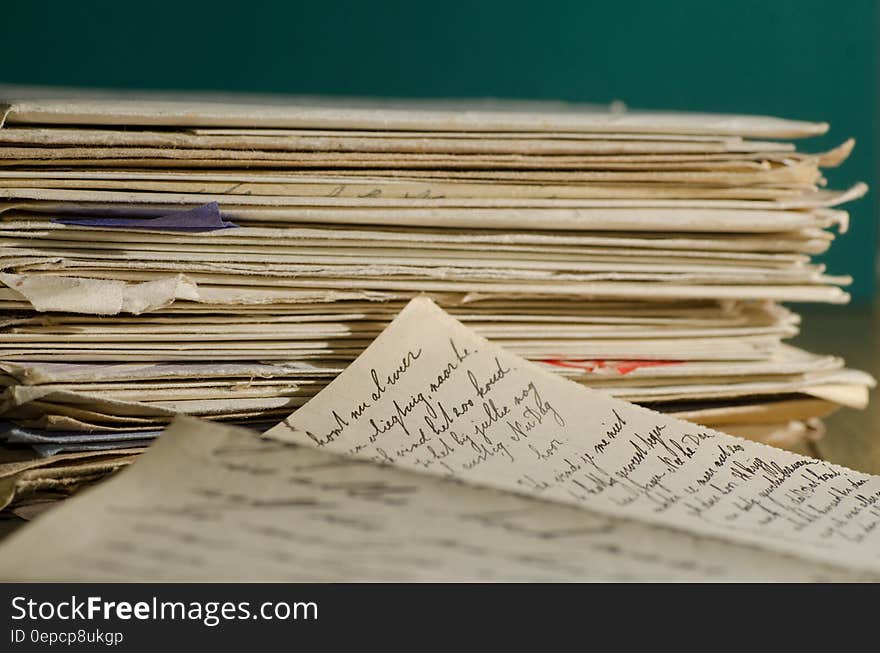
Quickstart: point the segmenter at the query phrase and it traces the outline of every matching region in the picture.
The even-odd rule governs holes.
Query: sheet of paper
[[[332,273],[322,277],[293,277],[281,272],[269,275],[204,272],[194,272],[183,276],[175,265],[146,264],[139,269],[134,262],[121,269],[95,269],[74,263],[75,277],[50,268],[22,275],[0,274],[0,281],[9,287],[10,292],[0,297],[18,306],[31,306],[38,311],[65,311],[99,315],[126,313],[138,314],[181,301],[221,305],[262,305],[350,299],[398,299],[420,293],[465,293],[473,300],[480,298],[512,298],[517,296],[627,300],[763,300],[847,303],[850,296],[834,284],[849,284],[849,277],[822,278],[817,284],[729,285],[705,282],[719,279],[707,279],[702,283],[679,283],[667,278],[647,275],[641,279],[582,281],[575,282],[549,278],[530,281],[421,279],[410,276],[360,277],[357,291],[351,291],[351,279],[335,277]]]
[[[789,143],[743,140],[735,137],[714,139],[656,135],[652,139],[646,135],[585,135],[581,138],[534,134],[525,137],[521,134],[459,133],[448,135],[433,133],[348,131],[324,132],[318,130],[282,133],[275,130],[249,130],[234,134],[204,133],[202,129],[158,132],[127,129],[19,128],[0,129],[0,143],[14,145],[113,147],[122,146],[139,147],[267,150],[365,153],[363,152],[494,154],[605,154],[759,152],[795,151],[794,145]]]
[[[113,315],[120,313],[137,314],[169,305],[177,299],[195,298],[196,286],[181,275],[169,275],[157,280],[131,284],[122,281],[73,277],[22,275],[0,273],[0,282],[28,301],[36,311],[70,311],[88,314]]]
[[[351,284],[381,285],[389,281],[396,283],[408,279],[430,283],[437,281],[444,284],[495,283],[554,283],[557,289],[564,289],[569,284],[597,282],[673,282],[682,284],[729,285],[849,285],[851,277],[826,275],[821,264],[784,267],[700,265],[698,261],[688,261],[680,264],[645,262],[621,256],[617,261],[584,261],[579,263],[514,260],[425,259],[421,261],[401,259],[384,262],[368,258],[364,260],[338,258],[308,259],[302,262],[252,261],[241,262],[239,257],[232,255],[225,261],[218,261],[215,254],[165,253],[152,256],[119,251],[99,257],[61,249],[22,249],[0,248],[0,266],[24,272],[65,271],[72,275],[82,270],[105,273],[110,277],[132,270],[184,275],[211,274],[239,275],[252,279],[266,278],[270,285],[277,279],[290,279],[293,285],[319,283],[326,278],[336,285],[345,279]]]
[[[136,230],[75,227],[37,220],[32,213],[27,220],[11,220],[7,223],[0,222],[0,236],[80,241],[101,246],[107,243],[179,244],[183,245],[200,244],[215,251],[220,247],[256,246],[261,252],[271,240],[276,247],[305,246],[349,247],[456,248],[477,248],[487,252],[486,244],[492,244],[490,250],[526,247],[551,248],[568,248],[575,252],[590,247],[697,251],[709,253],[718,252],[746,253],[763,252],[794,252],[821,253],[827,249],[833,237],[830,233],[815,229],[804,229],[768,234],[737,234],[713,233],[710,239],[699,234],[667,233],[661,238],[649,232],[605,232],[595,235],[583,235],[577,232],[537,230],[522,232],[472,230],[469,234],[453,229],[428,231],[409,227],[358,229],[326,227],[292,227],[284,228],[244,227],[234,230],[210,231],[195,236],[177,233]]]
[[[585,186],[543,183],[531,188],[507,184],[441,180],[420,181],[402,178],[392,170],[385,173],[366,170],[357,171],[323,170],[207,170],[143,169],[125,170],[96,168],[86,169],[56,169],[38,167],[30,169],[0,169],[0,179],[15,186],[15,181],[37,179],[43,181],[58,180],[95,182],[90,187],[103,188],[103,182],[119,181],[134,182],[160,181],[181,183],[195,181],[201,184],[220,183],[220,193],[261,194],[250,189],[266,184],[297,189],[292,193],[273,191],[267,194],[290,194],[302,196],[349,198],[366,197],[413,198],[490,198],[521,197],[550,198],[557,197],[604,198],[614,201],[633,201],[637,198],[676,197],[663,192],[663,187],[637,185],[632,188],[596,185]],[[761,192],[757,189],[729,188],[726,193],[720,188],[699,189],[694,187],[674,186],[670,189],[673,193],[695,193],[690,197],[706,199],[734,198],[758,200],[803,206],[825,204],[848,191],[814,190],[805,194],[783,190],[779,187],[771,187]],[[41,187],[28,182],[24,187]],[[864,187],[860,181],[855,187]]]
[[[396,259],[403,263],[450,265],[477,265],[482,261],[498,261],[501,266],[515,266],[519,263],[528,266],[541,265],[563,267],[577,263],[605,263],[621,261],[624,257],[638,263],[649,263],[655,265],[683,265],[700,263],[714,267],[755,267],[779,269],[807,266],[810,258],[800,253],[735,252],[625,247],[576,247],[553,245],[525,245],[501,244],[488,250],[478,243],[410,243],[402,247],[398,243],[377,241],[293,240],[286,242],[259,245],[259,241],[232,243],[222,246],[230,261],[256,262],[261,255],[267,263],[350,263],[369,264],[381,259]],[[65,239],[63,232],[0,231],[0,247],[11,256],[21,253],[66,256],[91,258],[121,256],[133,258],[159,256],[174,256],[189,260],[216,260],[220,243],[207,243],[172,241],[159,244],[151,241],[135,241],[132,232],[126,232],[120,239],[108,240],[107,230],[101,229],[89,242],[78,237]],[[461,263],[451,263],[447,261],[465,261]]]
[[[243,430],[180,419],[134,465],[107,482],[68,501],[10,537],[0,548],[0,576],[7,580],[176,581],[605,581],[652,580],[685,581],[758,580],[764,581],[869,580],[872,576],[599,514],[576,508],[468,486],[425,475],[260,439]]]
[[[750,442],[652,412],[555,376],[477,336],[426,298],[414,299],[389,328],[341,375],[296,413],[265,434],[269,437],[314,446],[411,469],[688,531],[874,572],[880,571],[880,478]]]
[[[697,206],[721,204],[720,208],[748,208],[742,202],[758,202],[757,208],[790,208],[824,206],[840,203],[841,192],[795,189],[776,187],[708,187],[678,184],[637,184],[617,185],[565,183],[541,183],[529,185],[499,182],[402,179],[394,177],[343,176],[338,173],[320,176],[304,171],[277,171],[232,170],[224,172],[201,170],[179,170],[51,169],[10,170],[0,167],[0,188],[90,188],[95,189],[211,193],[236,196],[279,195],[311,198],[316,201],[336,199],[335,203],[396,200],[438,200],[453,198],[466,201],[475,200],[589,199],[609,203],[650,206],[671,202]]]
[[[224,201],[222,212],[224,217],[240,220],[270,220],[279,222],[364,225],[489,229],[529,229],[595,231],[729,232],[750,233],[786,231],[811,227],[826,227],[841,221],[843,212],[820,209],[810,211],[771,209],[641,208],[496,208],[473,208],[465,212],[456,207],[410,208],[403,207],[391,212],[386,208],[362,207],[327,207],[277,206],[285,200],[271,197],[253,197],[245,205],[226,200],[221,196],[189,195],[163,196],[153,193],[96,193],[88,191],[11,189],[0,189],[0,198],[14,199],[20,208],[47,209],[73,216],[79,213],[89,217],[124,215],[129,218],[142,212],[143,217],[160,216],[169,211],[209,199]]]
[[[432,100],[386,100],[228,95],[138,93],[120,97],[119,93],[90,92],[8,86],[0,89],[0,128],[5,124],[150,125],[199,127],[248,127],[389,130],[462,131],[528,131],[702,134],[744,136],[760,138],[795,138],[819,135],[827,131],[829,125],[771,117],[689,113],[625,112],[610,111],[608,107],[560,103],[508,101],[456,102]]]
[[[66,385],[70,387],[149,387],[153,384],[180,386],[196,385],[273,383],[291,379],[297,380],[331,378],[343,371],[344,366],[330,361],[320,361],[296,363],[288,362],[274,364],[249,362],[223,363],[107,364],[30,362],[0,362],[0,372],[8,376],[3,383],[27,385]],[[804,375],[841,369],[844,363],[839,357],[815,355],[793,347],[784,345],[768,359],[756,361],[652,361],[598,359],[590,360],[569,360],[547,359],[540,362],[541,367],[590,385],[616,378],[627,379],[634,383],[662,382],[666,379],[754,377]]]
[[[811,154],[782,150],[745,153],[723,152],[670,152],[570,153],[550,154],[535,152],[495,153],[454,153],[317,151],[287,150],[276,147],[260,150],[256,148],[213,149],[154,147],[87,147],[60,145],[16,147],[0,144],[0,161],[59,161],[78,159],[104,163],[119,159],[125,160],[139,158],[150,160],[187,161],[191,167],[198,167],[198,159],[235,161],[263,166],[270,161],[278,163],[278,167],[331,168],[382,168],[509,169],[651,170],[657,168],[730,171],[766,170],[808,162],[812,167],[846,158],[839,148],[829,152]]]
[[[721,254],[717,260],[708,255],[662,256],[663,250],[611,250],[606,253],[592,254],[587,249],[582,256],[508,251],[451,250],[350,248],[341,250],[336,248],[316,249],[292,247],[274,254],[269,246],[265,253],[251,251],[239,252],[234,248],[203,247],[203,251],[190,251],[177,248],[152,248],[135,245],[128,246],[99,243],[93,248],[78,241],[68,243],[56,241],[40,242],[16,241],[11,248],[6,240],[0,237],[0,262],[23,258],[92,262],[96,265],[118,265],[118,261],[158,261],[177,264],[182,267],[207,263],[228,265],[236,268],[273,271],[300,266],[303,271],[313,269],[318,271],[339,269],[341,276],[348,276],[347,266],[357,271],[405,269],[448,268],[470,271],[488,267],[494,275],[514,276],[519,271],[552,271],[557,273],[606,272],[700,273],[723,276],[740,275],[746,283],[756,276],[790,277],[790,281],[808,282],[824,273],[825,268],[798,260],[765,258],[737,258],[735,253]]]

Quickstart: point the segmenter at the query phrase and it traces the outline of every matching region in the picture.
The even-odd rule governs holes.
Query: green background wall
[[[826,259],[832,272],[853,274],[855,301],[870,302],[876,285],[878,154],[878,9],[875,0],[850,0],[836,3],[825,0],[732,0],[523,2],[515,0],[425,2],[263,1],[234,2],[38,1],[6,2],[0,11],[0,82],[143,88],[238,90],[357,95],[546,98],[599,102],[622,99],[631,107],[757,113],[831,122],[830,135],[804,144],[811,149],[833,145],[851,135],[859,141],[854,155],[842,169],[829,172],[833,186],[861,179],[872,185],[872,195],[851,206],[853,229],[837,242]]]

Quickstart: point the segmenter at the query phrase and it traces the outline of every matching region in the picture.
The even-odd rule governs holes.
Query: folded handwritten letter
[[[413,300],[401,314],[349,368],[304,407],[265,435],[477,484],[706,535],[863,570],[880,571],[880,478],[734,437],[650,411],[557,377],[477,336],[424,297]]]
[[[477,336],[425,298],[418,298],[330,385],[261,440],[248,431],[179,418],[136,464],[110,481],[71,500],[10,538],[0,552],[0,577],[10,579],[84,580],[462,580],[851,580],[880,578],[880,479],[729,436],[638,407],[557,377]]]

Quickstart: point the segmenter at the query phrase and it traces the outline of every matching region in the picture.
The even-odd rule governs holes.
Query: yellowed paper
[[[90,279],[71,277],[48,277],[0,273],[0,282],[25,298],[38,311],[69,311],[89,314],[110,315],[121,313],[137,314],[171,304],[177,299],[194,298],[195,286],[181,275],[168,276],[163,279],[135,284],[128,284],[122,281]]]
[[[769,117],[689,113],[615,112],[589,105],[504,101],[480,102],[461,102],[413,100],[323,99],[276,96],[249,96],[139,93],[120,97],[118,93],[72,91],[11,86],[0,89],[0,104],[8,105],[0,125],[6,124],[153,125],[199,127],[253,127],[332,129],[424,130],[437,132],[482,131],[661,133],[746,136],[760,138],[796,138],[823,134],[829,125]]]
[[[528,184],[475,181],[401,179],[393,177],[339,175],[339,171],[319,176],[307,171],[272,171],[232,170],[224,172],[200,170],[136,170],[94,169],[64,170],[33,168],[29,170],[11,170],[0,167],[0,187],[51,188],[69,188],[209,193],[238,196],[274,195],[297,196],[316,199],[337,198],[339,202],[372,200],[381,203],[387,199],[405,200],[480,199],[590,199],[653,206],[656,202],[681,201],[700,206],[730,203],[737,204],[731,208],[749,208],[742,201],[766,202],[772,208],[796,208],[800,206],[830,205],[840,193],[832,191],[804,192],[801,188],[790,189],[772,186],[728,187],[675,184],[642,184],[610,185],[598,183],[546,183]],[[784,202],[790,206],[780,206],[774,202]]]
[[[425,299],[415,299],[357,361],[299,411],[266,433],[267,437],[291,441],[433,474],[674,528],[867,571],[880,572],[880,478],[739,439],[628,404],[554,376],[480,338]]]
[[[469,247],[492,251],[515,251],[525,247],[548,248],[566,248],[576,253],[590,247],[630,249],[660,249],[709,252],[791,252],[820,253],[828,248],[833,234],[813,228],[766,234],[737,234],[713,233],[711,238],[696,234],[666,232],[663,236],[647,233],[604,232],[597,234],[535,230],[524,232],[494,232],[487,230],[473,230],[469,233],[454,229],[430,231],[411,227],[377,228],[358,228],[325,226],[293,227],[240,227],[232,233],[222,233],[227,230],[201,233],[197,236],[144,230],[77,227],[36,220],[32,214],[21,220],[10,214],[10,223],[0,223],[0,235],[12,238],[40,238],[77,241],[104,247],[104,243],[134,242],[166,245],[199,243],[214,250],[219,247],[254,246],[262,252],[270,240],[276,246],[371,247],[381,245],[408,249],[417,248],[454,248]]]
[[[793,144],[770,141],[748,141],[734,137],[702,138],[679,135],[567,135],[510,133],[506,134],[469,132],[444,135],[433,132],[415,132],[325,131],[241,130],[237,133],[217,133],[225,130],[156,131],[64,128],[7,128],[0,131],[0,144],[35,146],[141,147],[339,152],[362,153],[366,152],[492,154],[587,154],[591,155],[665,153],[733,153],[794,151]]]
[[[0,549],[0,576],[6,580],[283,581],[573,581],[868,580],[871,576],[603,515],[572,507],[448,482],[442,479],[259,439],[245,431],[179,419],[137,463],[108,482],[66,502],[9,538]]]

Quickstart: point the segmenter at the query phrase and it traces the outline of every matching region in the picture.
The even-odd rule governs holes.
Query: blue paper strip
[[[238,228],[237,224],[223,220],[219,207],[216,201],[192,209],[177,211],[154,218],[131,217],[131,215],[119,217],[69,217],[53,218],[52,222],[72,226],[101,227],[115,227],[154,230],[163,230],[197,232],[231,228]]]
[[[106,432],[54,431],[27,428],[3,421],[0,425],[0,441],[4,441],[8,444],[84,444],[128,440],[137,440],[154,438],[161,434],[161,430]]]
[[[126,449],[144,447],[150,446],[154,439],[144,439],[142,440],[110,441],[106,442],[87,444],[32,444],[31,447],[40,457],[47,457],[65,453],[96,451],[111,451],[115,449]]]

